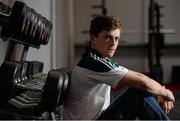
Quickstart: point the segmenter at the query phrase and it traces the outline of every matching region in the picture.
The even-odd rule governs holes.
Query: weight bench
[[[67,95],[69,87],[70,77],[70,71],[65,68],[60,68],[62,69],[57,69],[49,71],[48,74],[46,82],[44,86],[44,87],[41,100],[43,112],[45,112],[42,114],[42,118],[46,120],[51,119],[49,120],[54,120],[59,119],[57,120],[63,119],[63,105]],[[58,108],[58,112],[57,116],[59,117],[56,117],[55,113],[57,110]]]

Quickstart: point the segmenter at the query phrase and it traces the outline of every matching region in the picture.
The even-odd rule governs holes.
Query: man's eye
[[[115,39],[117,43],[120,39],[121,38],[115,38]]]
[[[108,43],[109,40],[110,42],[110,37],[106,36],[104,37]]]

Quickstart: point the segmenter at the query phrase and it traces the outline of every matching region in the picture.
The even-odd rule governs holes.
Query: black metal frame
[[[148,60],[149,66],[150,76],[161,83],[162,83],[163,77],[163,69],[161,63],[161,59],[162,53],[161,51],[164,47],[164,34],[160,32],[161,26],[161,22],[160,20],[161,16],[160,9],[162,6],[158,4],[155,0],[150,0],[149,11],[149,28],[148,45]]]

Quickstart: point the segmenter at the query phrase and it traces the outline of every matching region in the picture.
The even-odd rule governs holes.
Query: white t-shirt
[[[83,57],[77,65],[73,70],[71,76],[70,89],[68,93],[67,99],[64,106],[64,119],[71,120],[90,120],[97,119],[100,114],[104,110],[109,106],[110,102],[110,95],[111,87],[115,87],[119,82],[122,78],[128,71],[127,69],[121,66],[114,62],[110,59],[103,59],[99,57],[97,53],[93,52],[91,52],[84,57]]]

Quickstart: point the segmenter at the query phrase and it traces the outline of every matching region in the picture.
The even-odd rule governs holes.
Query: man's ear
[[[94,35],[90,35],[90,40],[91,46],[94,46],[96,43],[96,37]]]

